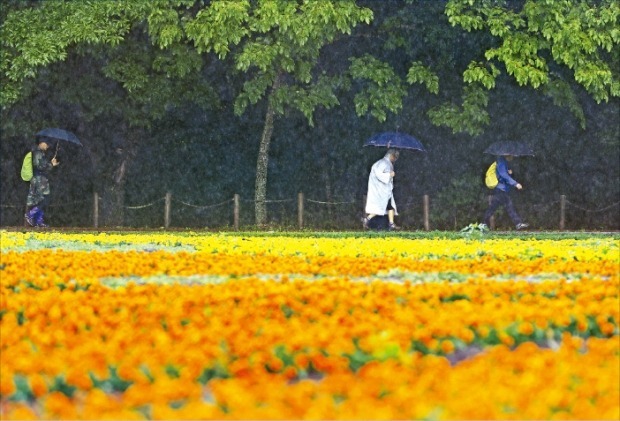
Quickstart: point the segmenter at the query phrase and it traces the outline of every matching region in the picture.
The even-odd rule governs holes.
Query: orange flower
[[[44,418],[67,419],[77,419],[77,409],[73,402],[67,396],[60,392],[52,392],[46,396],[43,402],[43,411],[47,416]]]
[[[8,369],[0,368],[1,375],[0,376],[0,399],[5,398],[11,395],[15,392],[16,388],[13,379],[13,375]]]
[[[532,335],[534,331],[534,328],[531,323],[527,322],[521,322],[518,327],[518,330],[520,334],[527,336]]]
[[[315,241],[310,247],[303,241],[278,239],[282,247],[274,247],[272,238],[243,242],[233,236],[220,239],[223,245],[191,252],[158,251],[154,252],[35,250],[27,253],[2,251],[3,270],[0,279],[0,368],[0,404],[3,417],[20,410],[20,403],[7,399],[16,389],[13,372],[25,377],[38,396],[32,405],[40,418],[134,419],[147,409],[151,418],[246,419],[490,419],[613,418],[618,412],[620,369],[618,259],[606,253],[566,247],[563,255],[547,242],[537,259],[521,259],[524,248],[542,249],[536,241],[496,242],[483,257],[476,254],[490,244],[458,241],[426,242],[426,250],[410,251],[420,243],[390,238],[390,251],[370,251],[363,240]],[[63,375],[68,384],[78,388],[72,400],[44,389],[44,381]],[[522,341],[543,329],[548,350],[528,341],[514,348],[514,328]],[[590,330],[581,330],[593,319],[606,337],[588,337]],[[456,344],[466,343],[462,361],[451,363]],[[175,233],[153,236],[165,243],[177,237]],[[93,388],[89,372],[103,383]],[[236,241],[243,252],[225,245]],[[186,237],[200,243],[203,234]],[[117,367],[115,379],[107,367]],[[305,370],[309,378],[299,379]],[[457,278],[465,282],[444,281]]]
[[[455,347],[452,341],[448,340],[443,340],[441,343],[441,350],[444,354],[448,354],[454,352],[455,348]]]
[[[296,368],[291,366],[287,366],[289,367],[286,367],[282,374],[286,379],[291,380],[297,377],[298,373]]]
[[[66,373],[66,382],[71,385],[75,386],[80,389],[85,391],[90,390],[93,386],[92,380],[88,373],[88,367],[81,363],[80,365],[68,367]]]
[[[34,409],[26,404],[22,403],[15,403],[17,404],[10,405],[8,409],[2,412],[4,414],[3,419],[12,420],[35,420],[40,418],[37,414]]]
[[[32,374],[29,378],[30,389],[35,397],[40,397],[46,393],[48,389],[47,385],[45,381],[41,375],[37,374]]]

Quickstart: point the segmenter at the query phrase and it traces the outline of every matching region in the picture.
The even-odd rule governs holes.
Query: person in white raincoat
[[[365,229],[371,228],[378,229],[382,228],[378,220],[384,218],[376,218],[373,222],[373,219],[379,215],[383,216],[387,214],[389,223],[388,230],[396,230],[400,228],[394,224],[394,217],[398,214],[393,194],[394,162],[399,158],[399,151],[395,149],[388,149],[386,155],[381,159],[373,164],[369,176],[368,185],[367,200],[365,210],[367,214],[362,220]]]

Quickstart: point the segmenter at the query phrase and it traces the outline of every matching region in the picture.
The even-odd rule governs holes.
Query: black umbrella
[[[496,142],[490,145],[484,152],[485,153],[498,156],[534,156],[534,153],[530,147],[520,142],[515,142],[507,141],[505,142]]]
[[[376,146],[390,148],[403,149],[416,150],[426,152],[426,151],[421,142],[414,137],[405,133],[395,132],[384,132],[382,133],[376,134],[371,137],[365,142],[364,146]]]
[[[78,145],[83,146],[79,140],[76,135],[66,130],[57,128],[47,128],[42,130],[35,135],[38,137],[44,137],[52,139],[64,141]]]

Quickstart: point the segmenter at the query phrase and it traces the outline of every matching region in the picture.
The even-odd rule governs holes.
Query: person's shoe
[[[394,223],[390,223],[389,226],[389,231],[397,231],[401,229],[402,228],[398,226]]]
[[[529,227],[529,224],[525,223],[520,223],[516,225],[516,229],[519,230],[525,229],[525,228]]]
[[[24,214],[25,219],[27,223],[31,226],[35,226],[35,221],[33,216],[31,216],[29,212],[28,212]]]
[[[361,218],[361,219],[364,231],[369,229],[368,222],[369,224],[369,219],[366,217],[365,217]]]
[[[43,211],[39,209],[36,214],[36,222],[35,226],[38,228],[47,228],[50,226],[44,223],[44,213]]]

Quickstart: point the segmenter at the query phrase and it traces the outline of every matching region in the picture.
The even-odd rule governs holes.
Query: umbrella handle
[[[59,148],[59,142],[60,144],[59,140],[56,145],[56,148],[55,153],[52,159],[55,159],[57,155]]]

